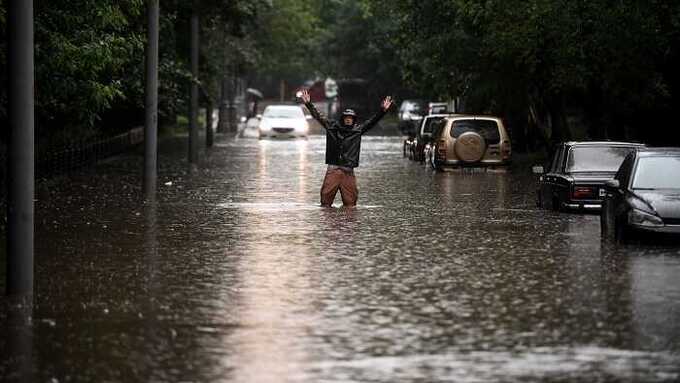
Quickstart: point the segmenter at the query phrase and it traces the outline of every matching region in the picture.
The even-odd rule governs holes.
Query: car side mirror
[[[262,119],[262,116],[263,115],[260,114],[256,115],[256,117],[259,121],[260,120]]]
[[[306,119],[309,120],[313,119],[313,116],[309,115],[306,115]]]
[[[620,188],[620,184],[619,180],[613,179],[612,179],[605,182],[605,187],[609,189],[618,189]]]
[[[537,165],[532,167],[532,171],[534,174],[538,174],[541,175],[545,173],[544,171],[544,167],[539,165]]]

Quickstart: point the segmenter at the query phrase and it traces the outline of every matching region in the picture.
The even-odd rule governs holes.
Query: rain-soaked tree
[[[678,66],[680,4],[661,0],[644,3],[628,0],[613,3],[602,0],[578,2],[564,0],[483,2],[467,0],[433,0],[426,3],[409,0],[391,1],[369,1],[371,9],[382,14],[381,19],[397,22],[399,57],[403,59],[404,79],[430,97],[464,97],[467,111],[501,114],[509,119],[520,148],[533,148],[546,135],[552,142],[570,138],[622,138],[669,142],[670,137],[678,143],[680,134],[667,128],[679,100],[677,71],[669,69]]]
[[[205,100],[218,100],[222,95],[233,96],[234,77],[265,86],[285,80],[292,86],[313,77],[364,78],[380,92],[443,100],[459,97],[465,101],[465,111],[498,114],[508,119],[517,149],[539,149],[549,142],[572,138],[603,138],[636,139],[657,143],[680,143],[680,132],[669,127],[680,99],[680,3],[666,0],[636,1],[510,0],[506,1],[432,0],[426,2],[411,0],[200,0],[201,65],[198,79],[189,73],[189,18],[192,1],[162,0],[161,5],[159,117],[161,126],[175,123],[177,115],[187,113],[190,81],[198,81]],[[125,129],[143,122],[144,0],[36,0],[36,136],[39,142],[68,141]],[[5,67],[6,4],[0,0],[0,64]],[[0,87],[0,130],[5,128],[7,102],[6,85]],[[6,84],[6,70],[2,71],[2,84]]]

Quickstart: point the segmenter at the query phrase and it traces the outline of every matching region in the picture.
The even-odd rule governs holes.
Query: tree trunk
[[[228,91],[229,81],[227,76],[224,76],[221,82],[221,86],[219,106],[218,121],[218,129],[217,129],[219,133],[226,133],[229,127],[228,116]]]
[[[280,101],[283,102],[285,101],[286,89],[286,84],[285,80],[280,80]]]
[[[213,111],[214,107],[212,99],[208,99],[206,106],[206,147],[212,147],[214,142],[213,135]]]
[[[564,102],[563,96],[554,96],[548,100],[549,115],[552,132],[550,140],[552,145],[555,145],[561,142],[571,140],[572,136],[566,117]]]
[[[199,93],[197,80],[199,75],[199,26],[198,11],[196,8],[196,3],[194,3],[190,23],[191,27],[190,45],[191,55],[190,62],[192,76],[191,89],[189,121],[189,163],[196,163],[198,158],[198,101]]]

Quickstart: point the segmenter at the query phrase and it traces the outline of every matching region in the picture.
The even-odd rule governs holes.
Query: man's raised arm
[[[391,96],[387,96],[381,103],[381,110],[370,118],[370,119],[361,124],[360,127],[362,134],[365,133],[377,125],[377,124],[385,115],[393,103]]]
[[[319,112],[311,101],[311,97],[308,90],[304,89],[301,92],[301,98],[304,104],[307,108],[314,119],[318,121],[324,129],[328,130],[330,126],[330,122]]]

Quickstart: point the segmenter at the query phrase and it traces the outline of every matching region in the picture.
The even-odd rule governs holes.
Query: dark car
[[[605,193],[604,186],[605,182],[613,178],[626,156],[637,148],[645,147],[641,144],[624,142],[566,142],[557,146],[545,172],[539,167],[535,167],[535,172],[541,174],[538,184],[537,197],[537,203],[539,207],[555,210],[599,210]]]
[[[432,141],[434,127],[436,123],[442,120],[450,114],[435,114],[433,115],[429,115],[424,117],[414,137],[404,141],[404,150],[405,156],[412,160],[421,162],[425,162],[424,150],[425,146]]]
[[[635,151],[628,155],[613,179],[606,183],[606,195],[604,199],[601,214],[602,236],[620,240],[625,239],[632,234],[643,232],[672,233],[680,236],[680,148],[643,148]]]

